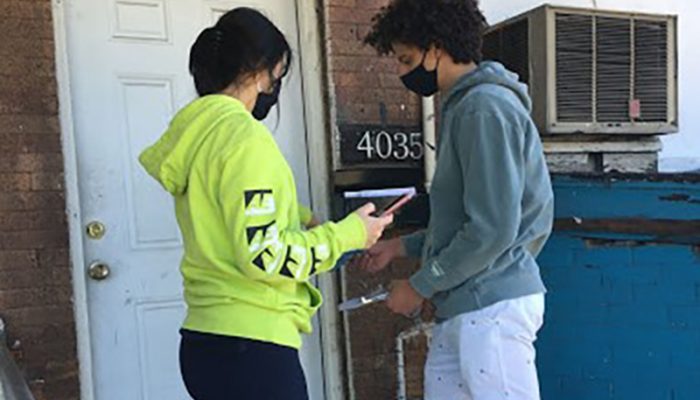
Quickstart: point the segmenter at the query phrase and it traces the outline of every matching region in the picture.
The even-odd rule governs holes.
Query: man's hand
[[[378,273],[387,267],[394,259],[406,256],[406,251],[400,238],[382,241],[381,241],[376,244],[356,260],[355,265],[368,272],[373,273]]]
[[[410,284],[408,280],[397,280],[392,282],[391,287],[391,292],[386,302],[387,307],[393,312],[397,314],[401,314],[407,317],[412,317],[420,310],[425,300]]]

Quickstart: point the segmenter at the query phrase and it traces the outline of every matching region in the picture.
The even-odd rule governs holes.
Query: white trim
[[[58,89],[59,115],[62,140],[65,180],[66,202],[66,208],[69,232],[69,244],[72,273],[74,313],[76,328],[81,400],[94,400],[94,389],[92,359],[86,276],[84,272],[84,254],[79,192],[78,164],[77,160],[72,112],[70,77],[66,22],[67,6],[65,0],[54,0],[52,10],[54,25],[54,33],[56,53],[56,72]]]
[[[319,12],[320,2],[305,0],[296,0],[300,51],[303,64],[302,73],[304,107],[307,136],[308,163],[312,205],[318,217],[326,220],[330,215],[330,163],[331,147],[329,143],[328,126],[324,90],[324,70],[322,46],[323,41],[319,27],[322,18]],[[344,400],[344,384],[342,346],[339,335],[342,326],[335,304],[338,297],[337,277],[335,273],[319,275],[318,284],[326,300],[320,311],[320,323],[323,371],[326,400]]]

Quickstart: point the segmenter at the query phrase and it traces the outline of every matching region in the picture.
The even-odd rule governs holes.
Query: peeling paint
[[[663,201],[678,202],[688,202],[692,199],[689,195],[685,194],[670,194],[672,195],[664,196],[660,196],[659,199]]]
[[[642,245],[646,246],[656,244],[675,244],[700,246],[700,220],[668,220],[636,218],[596,219],[558,218],[555,222],[555,230],[586,233],[590,235],[582,235],[583,239],[589,241],[592,245],[600,246],[606,243],[621,243],[628,246],[633,244],[637,246]]]

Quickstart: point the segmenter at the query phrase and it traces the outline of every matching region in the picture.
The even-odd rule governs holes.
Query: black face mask
[[[424,66],[425,59],[427,55],[425,51],[422,61],[418,66],[408,73],[402,76],[401,79],[406,88],[422,96],[427,97],[434,95],[438,90],[438,84],[437,67],[432,71],[427,71]],[[439,58],[438,60],[438,66],[439,64]]]
[[[272,107],[276,105],[278,101],[279,96],[281,89],[281,80],[277,80],[273,85],[272,93],[265,93],[263,92],[259,93],[253,110],[252,115],[258,120],[264,120],[267,116]]]

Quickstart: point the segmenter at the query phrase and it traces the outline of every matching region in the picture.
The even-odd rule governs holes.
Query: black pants
[[[298,351],[293,348],[257,341],[240,338],[214,335],[181,330],[180,367],[186,388],[194,400],[308,400],[305,377],[300,363]]]

